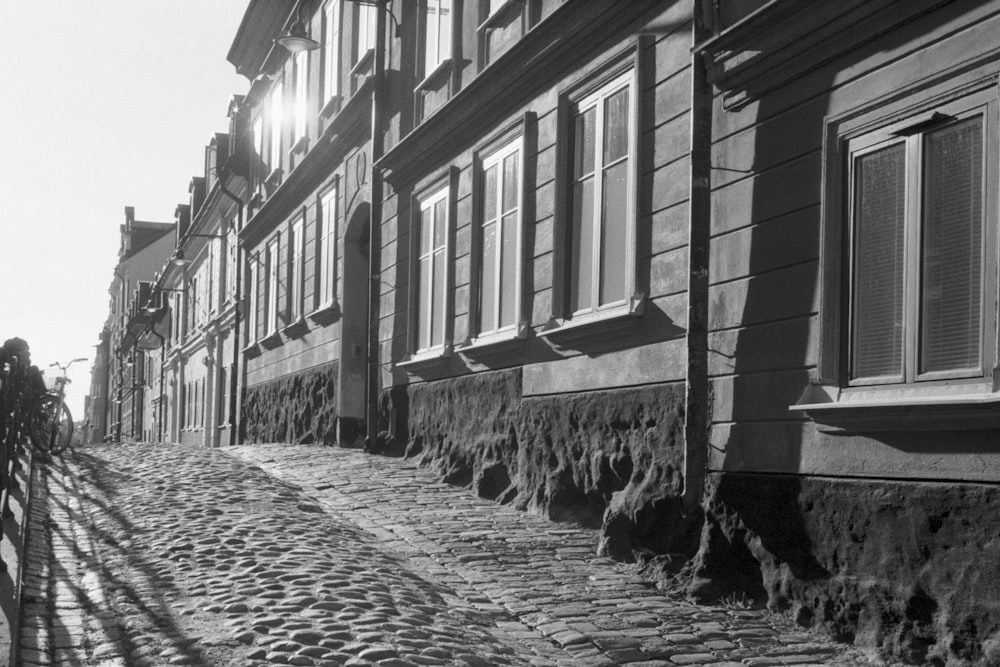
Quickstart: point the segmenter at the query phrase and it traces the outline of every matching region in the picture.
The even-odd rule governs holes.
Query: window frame
[[[264,338],[270,338],[278,333],[278,306],[279,300],[278,293],[280,269],[279,253],[280,249],[280,233],[272,236],[265,245],[265,268],[266,272],[265,289],[265,323]]]
[[[323,73],[322,77],[324,106],[332,100],[341,98],[342,5],[341,0],[327,0],[322,9],[323,33],[323,52],[322,61]]]
[[[316,235],[315,243],[317,256],[314,293],[315,311],[322,311],[334,308],[338,301],[338,264],[340,217],[339,178],[335,178],[331,184],[317,196]]]
[[[268,108],[268,167],[270,171],[267,177],[268,182],[272,180],[275,174],[279,173],[282,162],[281,152],[282,148],[282,133],[284,126],[284,89],[283,80],[279,79],[274,84],[269,92],[267,104]]]
[[[423,362],[439,360],[451,356],[453,346],[454,271],[455,197],[457,190],[458,169],[450,167],[446,172],[429,182],[414,195],[411,201],[410,257],[414,258],[410,263],[409,286],[409,309],[407,342],[409,355],[397,366],[417,365]],[[444,245],[440,253],[443,264],[441,343],[420,347],[419,325],[421,309],[427,308],[420,285],[421,237],[421,213],[441,201],[445,202],[445,216]],[[433,256],[437,253],[431,235],[431,255],[432,267],[430,289],[433,294]],[[428,328],[433,324],[434,301],[429,302]]]
[[[302,211],[292,218],[289,226],[287,251],[288,255],[288,290],[287,317],[290,325],[300,323],[304,318],[304,310],[305,274],[304,270],[305,254],[305,240],[304,235],[306,211]]]
[[[309,67],[310,53],[308,50],[295,53],[293,58],[294,82],[293,131],[292,152],[304,148],[308,138],[309,108]]]
[[[644,310],[646,293],[640,289],[638,270],[639,183],[642,154],[639,138],[642,132],[641,113],[643,99],[639,84],[643,76],[640,42],[636,41],[595,69],[591,75],[561,93],[558,120],[557,163],[556,200],[554,228],[553,291],[551,319],[537,334],[564,343],[586,339],[592,326],[611,328],[632,326]],[[622,299],[603,305],[599,305],[599,271],[594,271],[592,303],[598,304],[590,308],[571,311],[571,291],[572,243],[569,235],[572,228],[573,163],[574,121],[580,106],[595,100],[599,104],[621,88],[623,84],[629,90],[628,179],[626,205],[624,260],[625,281]],[[599,267],[599,245],[595,243],[592,252],[593,265]],[[601,223],[596,217],[592,233],[597,237]]]
[[[354,10],[353,14],[352,57],[352,68],[366,59],[369,53],[373,51],[376,43],[377,19],[378,7],[363,3],[352,3]]]
[[[518,119],[514,127],[502,132],[476,152],[474,162],[474,214],[472,224],[472,264],[470,274],[469,339],[460,350],[525,337],[528,325],[524,311],[524,289],[526,182],[525,176],[526,148],[525,129],[526,119]],[[481,313],[483,280],[485,207],[487,200],[485,181],[487,170],[494,167],[498,169],[496,201],[501,210],[491,224],[497,225],[494,293],[494,328],[484,330]],[[515,180],[517,187],[516,202],[514,279],[505,283],[501,264],[502,226],[503,162],[513,154],[518,158]],[[501,325],[499,314],[504,284],[514,291],[514,323],[505,326]]]
[[[457,0],[421,0],[420,9],[419,54],[421,58],[421,65],[422,79],[430,79],[440,70],[450,64],[454,57],[455,43],[455,15]],[[432,14],[435,18],[437,26],[435,50],[437,58],[432,61],[430,57],[429,27]],[[441,6],[445,2],[449,2],[446,31],[442,31]],[[441,36],[446,33],[448,41],[446,49]]]
[[[827,118],[824,139],[824,180],[821,227],[817,360],[804,393],[788,410],[802,411],[828,431],[873,431],[933,428],[950,430],[976,428],[998,419],[982,414],[985,408],[1000,401],[1000,388],[997,384],[998,310],[995,297],[998,287],[998,196],[997,179],[1000,168],[1000,95],[996,78],[972,71],[964,75],[949,75],[911,85],[889,101],[879,100]],[[918,370],[912,363],[919,344],[906,338],[902,351],[913,371],[912,380],[897,382],[850,382],[849,353],[852,267],[851,156],[880,137],[912,131],[938,111],[984,108],[984,172],[981,295],[981,373],[971,376],[961,373],[917,378]],[[908,285],[906,299],[917,305],[921,288]],[[917,263],[921,252],[907,249],[903,261]],[[921,406],[923,418],[915,418],[912,409]],[[920,326],[917,315],[906,326]],[[907,228],[921,223],[907,219]],[[919,280],[919,266],[910,277]],[[917,205],[907,196],[906,206]]]

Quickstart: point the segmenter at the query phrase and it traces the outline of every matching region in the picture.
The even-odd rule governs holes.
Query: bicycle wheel
[[[41,451],[56,454],[63,452],[71,443],[74,425],[68,408],[57,396],[45,395],[36,400],[31,412],[29,434],[35,447]]]

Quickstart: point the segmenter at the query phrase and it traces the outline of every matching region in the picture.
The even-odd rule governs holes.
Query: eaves
[[[661,0],[634,0],[630,2],[566,2],[524,35],[522,39],[485,68],[463,88],[392,147],[376,164],[383,169],[386,180],[398,187],[431,168],[438,167],[457,151],[471,144],[524,105],[541,91],[548,90],[580,65],[590,54],[608,46],[608,39],[620,39],[621,32],[657,8],[668,6]]]

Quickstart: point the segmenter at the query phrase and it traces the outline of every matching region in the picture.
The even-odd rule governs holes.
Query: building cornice
[[[664,4],[656,0],[635,0],[627,3],[611,2],[564,3],[524,35],[519,42],[493,61],[465,86],[406,135],[378,161],[387,181],[397,186],[444,163],[452,154],[479,138],[520,108],[541,90],[553,85],[581,64],[585,53],[608,46],[604,40],[595,39],[595,35],[624,34],[626,28],[654,11],[662,13]]]

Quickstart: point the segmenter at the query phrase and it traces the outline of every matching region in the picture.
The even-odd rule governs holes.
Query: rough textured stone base
[[[683,516],[681,504],[683,449],[683,386],[674,384],[576,394],[522,398],[520,371],[516,368],[409,386],[405,398],[408,411],[406,453],[438,469],[446,482],[472,487],[480,496],[534,511],[556,520],[567,520],[603,529],[601,552],[629,561],[636,551],[668,552],[686,550],[696,541],[690,527],[697,522]]]
[[[305,444],[315,442],[329,444],[335,443],[337,435],[336,388],[339,364],[335,362],[246,389],[242,412],[243,443],[284,442]]]
[[[822,626],[836,638],[878,648],[889,658],[913,664],[1000,664],[1000,542],[994,510],[1000,503],[1000,488],[984,485],[822,479],[728,473],[710,474],[706,488],[705,522],[690,593],[701,598],[717,598],[739,589],[766,598],[770,607],[792,608],[801,624]]]

